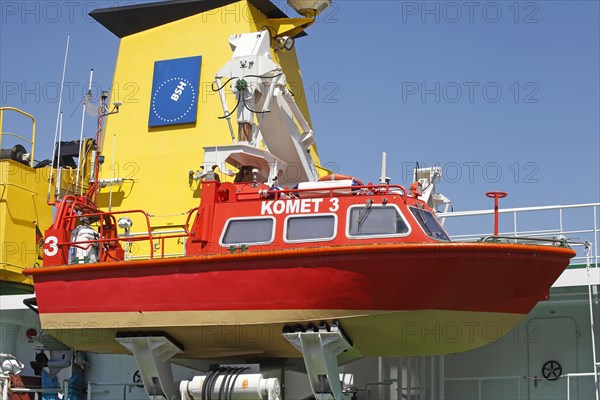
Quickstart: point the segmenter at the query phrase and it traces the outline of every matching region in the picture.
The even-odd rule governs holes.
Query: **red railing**
[[[165,258],[165,240],[188,237],[190,221],[193,215],[198,211],[197,207],[188,211],[182,233],[164,234],[154,234],[149,214],[143,210],[139,209],[120,211],[101,211],[97,209],[85,198],[71,195],[66,197],[60,202],[52,229],[63,229],[67,231],[70,237],[73,230],[77,226],[77,222],[85,218],[98,225],[97,231],[100,238],[95,239],[75,241],[71,240],[55,243],[60,248],[66,246],[70,249],[72,247],[87,249],[91,245],[98,245],[98,260],[105,261],[109,258],[116,260],[121,260],[112,255],[110,250],[120,247],[122,243],[147,242],[149,246],[149,259],[156,258],[154,243],[158,240],[160,250],[160,258]],[[131,234],[119,237],[117,229],[117,216],[132,216],[140,214],[145,222],[147,231],[140,235]],[[88,226],[92,224],[87,222]]]

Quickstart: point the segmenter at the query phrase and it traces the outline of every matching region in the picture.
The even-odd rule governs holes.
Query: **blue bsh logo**
[[[159,61],[155,61],[149,122],[149,127],[183,124],[196,122],[198,103],[200,75],[202,56]]]

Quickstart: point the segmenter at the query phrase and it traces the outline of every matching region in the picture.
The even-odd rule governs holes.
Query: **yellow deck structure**
[[[56,180],[61,176],[57,194],[61,197],[75,191],[78,169],[63,168],[59,176],[48,161],[44,167],[34,167],[36,131],[36,121],[32,115],[22,110],[11,107],[0,107],[0,148],[9,148],[15,144],[23,146],[30,155],[28,164],[8,158],[0,158],[0,295],[33,293],[33,280],[21,273],[23,269],[42,265],[43,237],[52,222],[54,194],[56,190]],[[28,133],[8,131],[9,126],[24,127],[30,125]],[[81,168],[85,171],[89,171],[89,156],[78,158],[83,161]],[[80,187],[84,190],[90,185],[85,181]],[[91,139],[87,139],[85,144],[89,147]]]
[[[33,293],[32,279],[21,274],[21,270],[41,263],[41,257],[36,238],[36,224],[41,232],[50,226],[52,215],[52,209],[46,202],[49,168],[34,168],[11,159],[0,159],[0,295],[9,294]],[[11,138],[23,146],[30,152],[32,161],[34,156],[36,123],[33,116],[21,110],[10,107],[1,107],[0,112],[0,147]],[[4,122],[10,118],[19,118],[31,121],[31,130],[28,135],[20,134],[6,131]]]

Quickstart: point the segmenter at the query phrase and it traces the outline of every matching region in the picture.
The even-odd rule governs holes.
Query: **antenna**
[[[60,144],[62,137],[63,112],[59,112],[59,131],[58,146],[57,159],[56,157],[57,163],[57,177],[55,185],[55,199],[60,197],[60,186],[62,178],[62,169],[60,164],[61,152],[61,148]]]
[[[386,175],[387,154],[388,153],[384,152],[383,151],[382,156],[382,161],[381,172],[380,183],[383,184],[387,184],[389,183],[389,179]]]
[[[113,108],[111,111],[106,104],[109,96],[108,91],[102,91],[98,118],[98,122],[96,136],[96,141],[97,149],[92,154],[92,160],[90,169],[91,177],[90,175],[91,184],[86,195],[91,202],[95,205],[97,204],[97,193],[100,187],[99,184],[99,173],[100,165],[104,162],[104,157],[101,153],[100,148],[102,142],[103,122],[103,118],[107,117],[107,116],[119,113],[119,108],[123,104],[117,100],[113,104]],[[113,147],[113,163],[114,161],[114,145]],[[113,139],[116,140],[116,135]]]
[[[52,158],[52,163],[54,163],[56,153],[57,139],[61,117],[62,99],[63,95],[64,83],[68,56],[70,40],[70,35],[67,35],[67,39],[62,75],[58,108],[57,115],[56,126],[55,130],[53,151]],[[47,201],[49,204],[50,198],[51,184],[53,176],[54,164],[50,170],[48,182]],[[60,160],[57,160],[57,168],[60,164]]]
[[[82,184],[80,191],[80,194],[83,195],[83,167],[82,169],[83,161],[82,153],[83,147],[83,138],[84,124],[87,104],[91,101],[92,93],[91,94],[93,75],[94,70],[91,68],[89,80],[88,90],[84,98],[83,105],[81,121],[79,153],[78,160],[78,167],[76,181],[75,190],[77,191],[79,187],[79,179],[81,174]]]

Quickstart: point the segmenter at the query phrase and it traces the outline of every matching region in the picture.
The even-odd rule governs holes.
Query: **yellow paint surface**
[[[38,247],[36,243],[36,237],[35,222],[39,226],[42,232],[51,225],[52,208],[46,204],[47,183],[49,168],[34,169],[12,160],[0,160],[0,281],[6,281],[24,284],[32,285],[32,279],[21,274],[22,270],[42,262],[38,258]]]

